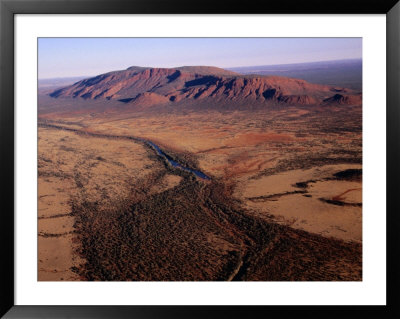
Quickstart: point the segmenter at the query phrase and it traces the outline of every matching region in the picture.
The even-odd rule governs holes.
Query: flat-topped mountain
[[[133,106],[149,107],[154,105],[191,103],[191,105],[199,103],[209,103],[226,104],[234,101],[244,105],[332,105],[360,105],[362,100],[361,93],[348,89],[310,83],[304,80],[277,76],[243,75],[216,67],[202,66],[186,66],[174,68],[150,68],[134,66],[124,70],[110,72],[76,82],[72,85],[55,90],[48,95],[54,98],[68,98],[101,99],[113,100],[129,104]]]

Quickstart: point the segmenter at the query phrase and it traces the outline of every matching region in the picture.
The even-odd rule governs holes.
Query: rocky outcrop
[[[336,94],[331,97],[328,98],[323,101],[324,103],[329,104],[349,105],[357,105],[362,103],[362,98],[361,94],[349,95],[343,96],[345,95],[340,94]]]
[[[361,95],[344,88],[336,88],[324,85],[313,84],[303,80],[283,77],[273,76],[240,75],[236,73],[213,67],[203,67],[189,66],[177,68],[144,68],[135,66],[125,70],[111,72],[77,82],[70,86],[62,88],[50,93],[51,97],[58,98],[111,99],[126,103],[142,104],[144,106],[188,101],[192,104],[207,98],[220,103],[228,103],[232,101],[247,103],[290,105],[349,104],[361,104]]]

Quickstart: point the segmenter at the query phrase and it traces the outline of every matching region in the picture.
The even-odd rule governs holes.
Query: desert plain
[[[53,90],[39,92],[38,143],[38,279],[43,281],[76,280],[127,281],[313,281],[362,280],[362,106],[357,94],[351,95],[347,90],[316,87],[317,97],[305,95],[278,95],[275,89],[267,89],[261,98],[222,101],[209,96],[200,103],[190,99],[191,90],[184,98],[172,93],[171,83],[184,76],[172,71],[162,91],[135,92],[131,101],[123,96],[102,98],[87,96],[48,96]],[[213,77],[234,76],[214,73],[204,80],[204,74],[182,81],[198,81],[185,86],[196,88],[194,99],[214,85],[203,89]],[[160,88],[160,71],[135,70],[134,76],[146,72],[145,85],[157,74],[156,88]],[[208,178],[202,178],[190,171],[171,165],[171,161],[205,174]],[[319,95],[330,90],[333,97],[318,102]],[[122,89],[112,79],[110,83],[115,92]],[[98,80],[83,84],[91,88],[98,85]],[[162,157],[148,141],[156,145],[164,152]],[[61,93],[79,92],[69,88]],[[340,90],[347,94],[338,98]],[[234,91],[236,83],[227,88]],[[247,86],[245,79],[240,85]]]

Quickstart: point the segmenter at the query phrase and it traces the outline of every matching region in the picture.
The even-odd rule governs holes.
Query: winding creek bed
[[[193,173],[193,174],[202,179],[206,180],[210,180],[211,178],[202,172],[201,171],[192,169],[184,166],[175,161],[169,156],[162,151],[157,145],[152,142],[147,140],[142,141],[149,145],[156,150],[157,154],[164,158],[167,162],[173,166],[173,167],[181,169],[185,171]]]
[[[172,167],[181,169],[188,172],[192,173],[196,176],[202,179],[207,180],[211,180],[211,178],[202,172],[198,170],[190,168],[179,163],[172,158],[163,151],[159,146],[152,142],[148,140],[142,138],[126,136],[109,135],[105,134],[97,133],[82,131],[81,130],[52,124],[44,123],[38,123],[38,126],[58,129],[75,132],[75,133],[98,137],[107,138],[112,138],[133,140],[142,142],[149,146],[156,151],[156,153],[169,163]]]

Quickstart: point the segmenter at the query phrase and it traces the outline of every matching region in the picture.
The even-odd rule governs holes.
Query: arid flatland
[[[44,93],[39,95],[39,149],[38,162],[39,196],[38,229],[39,235],[38,280],[192,280],[270,280],[274,281],[293,280],[362,280],[362,116],[361,95],[351,90],[306,84],[292,84],[292,80],[278,79],[280,90],[264,87],[276,80],[238,78],[237,82],[226,79],[235,75],[212,71],[212,75],[185,75],[186,68],[180,76],[174,71],[130,69],[136,72],[113,75],[118,79],[87,80],[85,89],[80,84],[54,91],[53,98]],[[204,179],[173,165],[171,161],[205,174],[211,179]],[[234,94],[212,95],[219,86]],[[133,85],[128,89],[119,85],[119,76]],[[155,143],[167,156],[160,156],[148,142]],[[107,81],[102,92],[97,81]],[[145,85],[157,87],[148,94]],[[265,91],[256,93],[249,84]]]

